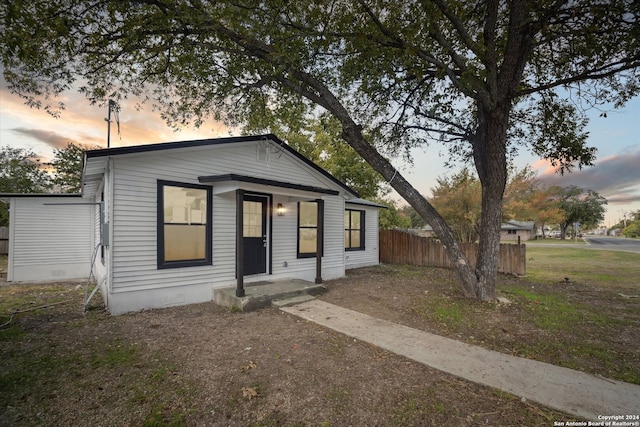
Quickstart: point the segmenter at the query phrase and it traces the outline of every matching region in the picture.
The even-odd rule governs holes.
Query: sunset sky
[[[595,166],[561,176],[555,173],[543,162],[523,150],[515,161],[519,168],[529,163],[546,183],[564,186],[574,185],[595,191],[608,199],[605,226],[613,225],[626,213],[640,209],[640,98],[635,98],[622,110],[608,112],[606,118],[599,117],[599,112],[592,112],[589,127],[589,144],[598,148]],[[70,142],[106,147],[107,123],[107,107],[92,106],[80,94],[70,92],[62,99],[67,108],[57,120],[41,110],[34,110],[24,105],[20,98],[8,92],[4,84],[0,84],[0,145],[30,148],[45,160],[49,160],[53,154],[53,148],[64,147]],[[134,105],[121,105],[120,120],[121,136],[117,134],[116,125],[111,126],[111,147],[227,136],[231,133],[220,123],[207,122],[199,129],[183,129],[176,133],[160,119],[159,114],[148,105],[138,112]],[[444,161],[440,154],[445,154],[440,147],[432,146],[425,149],[414,150],[414,167],[403,166],[401,171],[410,182],[425,195],[430,196],[437,177],[455,172],[446,170],[443,166]]]

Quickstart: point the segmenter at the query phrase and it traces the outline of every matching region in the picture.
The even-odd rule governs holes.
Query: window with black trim
[[[365,250],[365,230],[364,226],[365,212],[361,210],[346,209],[344,218],[345,230],[344,236],[345,250]]]
[[[298,205],[298,258],[315,257],[317,252],[318,226],[318,216],[319,204],[315,201],[311,201],[307,202],[299,202]]]
[[[211,220],[212,192],[211,187],[193,184],[189,184],[165,181],[158,181],[157,193],[158,207],[158,240],[157,244],[158,262],[158,268],[171,268],[207,265],[212,265],[211,246]]]

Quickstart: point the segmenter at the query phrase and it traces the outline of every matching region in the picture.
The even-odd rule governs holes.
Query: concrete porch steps
[[[251,311],[269,307],[273,305],[280,307],[284,307],[312,300],[314,295],[318,295],[326,291],[326,287],[321,284],[316,284],[298,279],[281,279],[283,280],[266,281],[250,283],[246,283],[244,287],[245,291],[245,297],[236,297],[236,287],[227,287],[214,290],[214,302],[224,307],[237,309],[243,311]]]
[[[279,308],[293,306],[302,303],[311,301],[315,299],[314,297],[304,292],[303,294],[282,298],[272,300],[272,305]]]

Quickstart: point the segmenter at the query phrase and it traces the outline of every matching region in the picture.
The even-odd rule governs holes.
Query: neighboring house
[[[530,239],[536,235],[536,227],[534,222],[525,222],[512,220],[501,224],[501,241],[517,240],[519,236],[522,242]],[[436,237],[432,227],[430,225],[426,225],[419,229],[411,229],[405,230],[423,237]]]
[[[88,276],[94,258],[93,271],[105,301],[112,315],[144,309],[211,301],[214,288],[236,285],[238,295],[242,295],[244,283],[291,278],[318,282],[344,276],[345,269],[378,264],[378,209],[385,207],[359,198],[357,193],[271,134],[158,144],[87,151],[85,155],[82,198],[65,198],[69,209],[74,205],[84,218],[88,207],[91,212],[89,228],[84,224],[78,230],[92,229],[83,242],[89,249],[77,258],[83,262],[84,276]],[[52,204],[41,203],[41,196],[4,197],[12,199],[11,213],[17,232],[11,236],[17,244],[25,238],[23,232],[48,215]],[[12,280],[33,280],[25,270],[19,273],[14,264]],[[38,214],[32,218],[21,213],[21,205],[28,202]],[[42,247],[56,247],[45,231],[39,231]]]
[[[536,236],[536,226],[534,222],[530,221],[517,221],[513,220],[502,223],[501,228],[501,241],[518,240],[519,237],[521,241],[526,241]]]

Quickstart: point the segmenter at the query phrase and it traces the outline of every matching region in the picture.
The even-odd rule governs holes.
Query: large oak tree
[[[57,0],[2,1],[1,53],[5,78],[13,92],[23,95],[29,104],[57,113],[60,106],[50,97],[78,84],[90,99],[101,102],[133,95],[154,99],[168,121],[177,125],[201,122],[211,115],[238,124],[265,108],[276,113],[294,108],[316,114],[323,109],[341,123],[343,139],[379,173],[430,224],[446,248],[467,296],[487,301],[495,297],[500,224],[509,157],[520,147],[526,147],[563,169],[591,164],[595,151],[587,146],[581,107],[612,102],[618,106],[637,93],[640,61],[639,2],[631,0],[585,1],[535,0],[356,0],[207,1],[203,0]],[[388,156],[428,142],[445,144],[453,157],[472,160],[483,188],[479,257],[474,267],[460,250],[447,223],[389,161]]]

